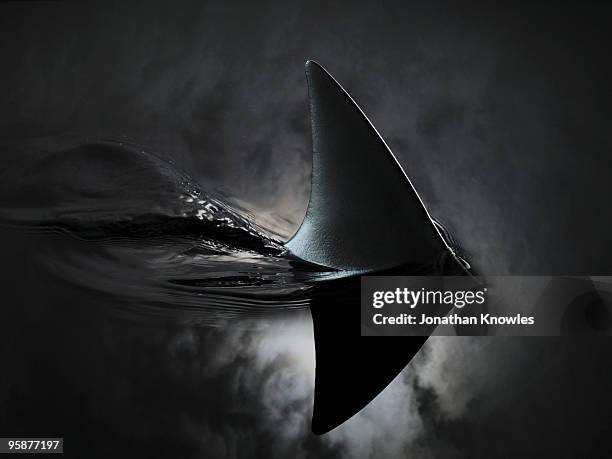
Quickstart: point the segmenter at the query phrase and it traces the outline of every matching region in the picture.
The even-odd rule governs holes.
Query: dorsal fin
[[[305,66],[309,89],[313,150],[312,183],[310,199],[305,217],[299,229],[286,245],[292,254],[309,262],[335,269],[353,271],[369,271],[392,267],[407,263],[420,263],[429,261],[448,248],[408,178],[384,141],[353,99],[326,70],[314,61],[307,61]]]

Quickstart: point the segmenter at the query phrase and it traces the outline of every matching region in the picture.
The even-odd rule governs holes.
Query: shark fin
[[[309,90],[313,150],[312,183],[309,204],[301,226],[286,246],[292,254],[303,260],[330,268],[347,271],[373,271],[410,263],[419,263],[437,257],[447,246],[411,183],[387,145],[353,99],[327,71],[314,61],[307,61],[305,66]]]
[[[312,184],[309,204],[302,225],[286,246],[291,254],[302,260],[339,271],[340,275],[316,285],[310,306],[313,322],[316,357],[315,392],[312,423],[314,434],[323,434],[337,427],[362,409],[391,382],[419,350],[427,338],[422,336],[406,337],[361,337],[360,332],[360,274],[404,274],[428,266],[437,274],[446,271],[463,273],[463,269],[441,233],[441,227],[434,223],[405,173],[379,134],[349,94],[317,63],[308,60],[306,67],[309,90],[313,151]]]
[[[316,293],[310,307],[313,323],[316,359],[314,402],[311,429],[314,434],[321,435],[333,430],[355,415],[383,391],[412,359],[428,338],[424,336],[406,337],[402,336],[364,337],[360,335],[361,326],[359,309],[360,283],[351,277],[335,280],[333,288],[321,288]]]

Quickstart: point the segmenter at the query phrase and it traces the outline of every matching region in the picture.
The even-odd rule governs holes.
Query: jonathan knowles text
[[[487,288],[472,290],[432,290],[424,288],[419,289],[399,288],[392,290],[377,290],[372,293],[372,306],[376,309],[381,309],[388,305],[401,305],[412,310],[421,305],[439,306],[444,305],[460,309],[472,305],[483,305],[486,301]],[[396,308],[395,313],[387,315],[383,311],[373,314],[372,318],[374,325],[475,325],[479,324],[488,325],[534,325],[534,317],[517,314],[509,316],[498,316],[487,313],[471,314],[466,310],[463,314],[451,313],[443,315],[431,315],[421,310],[421,314],[407,313],[398,313]]]

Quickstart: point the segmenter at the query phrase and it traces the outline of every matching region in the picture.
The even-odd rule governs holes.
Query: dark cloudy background
[[[612,275],[610,251],[612,119],[611,9],[606,2],[547,2],[478,4],[474,2],[165,2],[88,4],[25,1],[0,3],[1,88],[0,129],[3,169],[15,161],[20,142],[52,143],[62,139],[124,139],[144,146],[176,162],[207,188],[220,189],[255,212],[261,222],[287,220],[297,226],[307,203],[310,160],[309,128],[303,63],[307,57],[321,62],[358,100],[387,141],[435,216],[448,225],[485,273]],[[312,386],[312,344],[307,313],[227,330],[118,321],[84,306],[96,299],[61,286],[30,288],[51,285],[23,249],[34,243],[12,233],[2,243],[3,316],[1,322],[0,435],[54,435],[66,437],[66,448],[85,457],[480,457],[506,457],[519,454],[583,457],[603,456],[608,447],[612,396],[609,392],[611,346],[607,340],[547,340],[432,339],[414,363],[360,416],[325,438],[308,434]]]

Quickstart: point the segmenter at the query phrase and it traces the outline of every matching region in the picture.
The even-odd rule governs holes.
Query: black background
[[[72,2],[21,2],[0,3],[1,89],[0,132],[3,142],[0,164],[8,166],[24,151],[15,144],[56,145],[71,139],[115,138],[137,143],[176,161],[206,188],[221,188],[250,207],[262,221],[287,219],[286,235],[298,224],[306,206],[309,186],[310,142],[303,61],[317,59],[353,94],[388,142],[433,213],[449,226],[480,266],[488,274],[610,274],[612,108],[610,7],[607,2],[445,2],[169,2],[77,4]],[[606,452],[610,417],[609,366],[612,349],[606,340],[466,340],[433,342],[392,388],[392,396],[410,400],[405,413],[381,402],[357,426],[323,439],[308,434],[310,393],[287,368],[284,352],[259,346],[259,335],[188,327],[117,322],[82,306],[94,299],[59,287],[46,288],[44,276],[19,247],[20,235],[2,243],[3,302],[0,395],[0,435],[66,436],[65,451],[88,457],[140,457],[504,457],[519,453],[589,458]],[[285,326],[272,321],[263,327],[273,334]],[[253,364],[254,349],[271,357]]]

